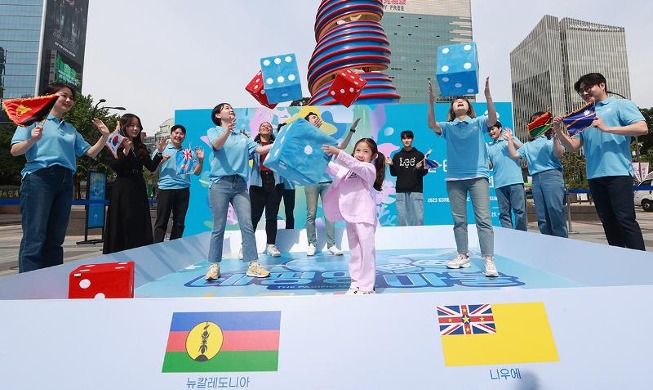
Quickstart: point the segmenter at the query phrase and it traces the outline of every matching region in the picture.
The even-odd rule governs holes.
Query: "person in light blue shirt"
[[[258,144],[244,134],[235,131],[236,116],[232,106],[227,103],[220,103],[212,110],[211,118],[216,126],[207,130],[207,136],[212,147],[209,178],[211,183],[209,190],[209,200],[213,221],[213,228],[210,240],[208,259],[211,264],[205,276],[206,280],[217,280],[221,274],[219,264],[222,259],[223,244],[229,203],[233,206],[240,228],[242,239],[243,258],[250,263],[246,272],[247,277],[268,277],[270,273],[258,263],[258,256],[252,221],[252,216],[250,199],[247,189],[247,181],[249,177],[249,159],[253,153],[264,154],[268,153],[273,144],[263,146]]]
[[[631,161],[630,143],[633,136],[642,136],[647,134],[649,130],[643,115],[632,101],[625,99],[616,99],[608,89],[605,77],[599,73],[589,73],[579,78],[573,87],[586,102],[595,104],[596,118],[591,126],[571,137],[563,130],[562,116],[554,117],[554,130],[567,150],[574,151],[582,147],[585,155],[587,177],[594,204],[601,221],[609,245],[639,250],[646,250],[640,226],[636,220],[632,190],[634,173]]]
[[[566,215],[564,207],[565,187],[560,160],[565,150],[562,145],[553,135],[553,131],[549,129],[545,133],[526,143],[516,151],[511,132],[505,131],[508,148],[511,157],[516,159],[525,158],[528,164],[529,173],[532,177],[532,192],[539,230],[543,234],[567,238],[568,234]],[[530,121],[531,122],[545,112],[538,112],[531,116]]]
[[[430,80],[428,84],[429,98],[428,125],[438,136],[444,136],[447,156],[447,168],[446,183],[454,225],[453,229],[458,254],[456,258],[447,263],[447,267],[454,269],[470,267],[467,224],[467,193],[470,196],[475,216],[481,254],[485,261],[485,276],[490,277],[497,277],[498,273],[494,260],[494,236],[490,212],[489,179],[490,174],[488,153],[484,135],[497,121],[496,110],[490,93],[489,78],[486,78],[484,92],[487,102],[488,115],[477,117],[468,99],[460,97],[453,100],[449,109],[448,122],[437,122],[434,109],[435,97]]]
[[[170,235],[170,240],[182,238],[185,226],[185,221],[190,199],[190,174],[178,174],[177,157],[178,153],[184,153],[182,144],[186,136],[186,127],[178,124],[171,127],[170,141],[163,152],[163,158],[160,168],[157,197],[157,216],[154,229],[154,242],[156,243],[164,241],[170,216],[172,215],[172,225]],[[200,148],[196,148],[194,157],[198,160],[191,174],[199,175],[203,169],[204,151]]]
[[[330,187],[333,180],[331,176],[325,172],[318,184],[304,186],[307,209],[307,215],[306,228],[308,243],[307,252],[307,256],[312,256],[316,254],[317,248],[317,237],[315,221],[317,215],[318,199],[323,199]],[[343,251],[336,246],[335,239],[335,224],[324,217],[327,246],[327,252],[333,255],[343,255]],[[349,143],[353,134],[355,133],[359,118],[350,126],[350,130],[344,140],[338,144],[338,149],[345,149]],[[322,125],[322,121],[318,115],[313,112],[309,112],[304,118],[318,128]]]
[[[94,158],[103,148],[109,135],[109,130],[101,120],[94,118],[91,123],[101,132],[101,136],[92,147],[82,136],[63,116],[71,110],[74,104],[75,92],[72,87],[57,83],[48,86],[43,93],[59,95],[58,99],[45,120],[26,127],[17,127],[11,142],[11,155],[16,156],[25,155],[26,163],[22,173],[22,181],[20,191],[20,205],[23,235],[19,251],[19,272],[26,272],[52,266],[63,264],[63,245],[69,220],[73,196],[73,176],[76,170],[76,157],[84,155]]]
[[[524,185],[521,165],[519,161],[514,159],[509,155],[507,143],[503,136],[504,131],[500,122],[498,122],[489,129],[490,136],[493,140],[488,146],[488,152],[490,161],[490,165],[494,173],[494,185],[499,207],[500,214],[499,219],[502,227],[525,231],[527,230],[527,219],[525,199]],[[522,146],[520,141],[517,147]]]

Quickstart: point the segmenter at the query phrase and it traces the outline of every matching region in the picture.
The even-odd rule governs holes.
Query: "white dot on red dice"
[[[263,88],[260,92],[260,94],[264,95],[265,94],[266,94],[265,90]]]
[[[105,294],[101,293],[97,293],[94,297],[94,299],[103,299],[105,298]]]
[[[353,93],[355,91],[353,87],[350,87],[349,90],[350,93]]]
[[[279,58],[275,58],[274,61],[275,64],[279,65],[281,63],[281,59]]]
[[[255,81],[256,84],[259,84],[261,80],[262,79],[257,77]]]
[[[330,91],[330,94],[333,96],[335,96],[336,92],[335,94],[335,91]]]
[[[339,93],[340,92],[342,94],[346,93],[345,92],[345,90],[344,89],[340,89]]]
[[[257,89],[258,91],[259,86],[257,85],[255,85],[253,89],[256,91]]]
[[[79,287],[83,289],[87,289],[91,285],[91,281],[88,279],[82,279],[79,283]]]

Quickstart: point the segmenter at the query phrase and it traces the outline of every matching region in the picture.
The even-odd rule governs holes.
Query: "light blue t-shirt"
[[[190,178],[190,174],[182,174],[184,175],[177,174],[177,168],[176,159],[177,153],[182,151],[184,147],[177,148],[172,145],[172,143],[169,143],[162,153],[163,156],[171,156],[168,160],[160,164],[160,171],[158,183],[158,188],[161,190],[168,190],[189,188],[191,180]]]
[[[559,160],[555,155],[553,142],[559,142],[553,139],[548,139],[544,134],[535,139],[526,143],[520,148],[517,151],[522,158],[526,158],[530,175],[534,175],[545,171],[554,169],[558,170],[562,170],[562,165]]]
[[[519,161],[510,157],[508,150],[507,143],[504,139],[500,138],[488,144],[488,149],[489,159],[493,166],[494,176],[494,187],[499,188],[514,184],[523,184],[522,170]],[[516,138],[513,142],[521,144]]]
[[[447,173],[446,180],[456,180],[469,179],[483,177],[490,178],[488,153],[484,135],[487,131],[487,115],[474,118],[467,117],[462,120],[455,119],[450,122],[438,122],[442,130],[442,135],[445,139],[447,156]]]
[[[608,133],[594,127],[590,127],[574,136],[583,140],[583,145],[586,162],[586,170],[588,179],[611,176],[635,176],[631,161],[631,153],[630,148],[631,136],[627,136]],[[617,99],[613,97],[608,97],[602,101],[595,103],[596,113],[608,127],[619,126],[624,126],[645,120],[642,114],[632,101],[625,99]]]
[[[250,155],[255,152],[258,144],[243,134],[239,133],[231,133],[220,150],[216,150],[212,147],[212,158],[211,158],[209,179],[213,182],[217,182],[221,178],[227,176],[236,175],[240,176],[247,182],[250,170],[249,163]],[[207,136],[211,145],[223,132],[228,130],[219,126],[207,129]]]
[[[49,115],[43,124],[42,138],[31,147],[25,154],[26,162],[25,166],[21,172],[23,179],[26,175],[41,169],[57,165],[70,169],[74,173],[76,170],[76,157],[85,154],[91,146],[73,126],[64,120],[59,121],[54,115]],[[31,130],[38,125],[36,123],[26,127],[18,127],[13,136],[11,142],[12,145],[19,142],[25,141],[31,138]]]

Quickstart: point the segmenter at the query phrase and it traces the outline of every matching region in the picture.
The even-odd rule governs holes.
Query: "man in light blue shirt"
[[[587,103],[594,103],[597,117],[589,128],[571,137],[563,131],[562,116],[554,117],[554,130],[567,150],[572,151],[584,147],[588,182],[596,210],[601,220],[609,245],[641,250],[646,250],[641,230],[636,220],[632,190],[634,172],[632,166],[629,146],[632,136],[641,136],[648,133],[648,127],[642,114],[634,103],[626,99],[617,99],[609,94],[605,77],[599,73],[590,73],[583,76],[574,84],[574,88]]]
[[[498,122],[488,130],[493,141],[488,144],[488,151],[491,168],[494,170],[494,185],[499,207],[500,214],[499,219],[502,227],[525,231],[527,230],[527,219],[524,186],[521,166],[520,161],[512,158],[509,154],[507,143],[502,137],[503,131],[501,123]],[[521,142],[516,141],[517,147],[521,147]],[[512,215],[514,212],[514,226]]]

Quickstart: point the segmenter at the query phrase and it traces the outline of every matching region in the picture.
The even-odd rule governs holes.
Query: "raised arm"
[[[489,81],[489,77],[487,77],[485,82],[485,86],[484,93],[486,98],[488,114],[487,127],[489,128],[495,125],[497,121],[497,115],[495,106],[491,96]]]
[[[356,130],[356,128],[361,118],[357,118],[352,124],[348,133],[342,142],[339,143],[338,146],[339,149],[345,149],[348,145],[352,137]]]
[[[101,132],[101,136],[96,143],[87,150],[85,154],[91,158],[95,158],[104,147],[108,138],[110,133],[107,127],[102,120],[93,117],[92,121],[93,125]]]
[[[427,120],[428,120],[428,127],[432,129],[436,134],[440,135],[443,132],[439,124],[436,120],[434,107],[435,101],[435,96],[430,79],[429,78],[428,84],[429,104]]]
[[[512,133],[510,129],[504,129],[503,135],[502,135],[505,141],[507,142],[507,146],[508,152],[511,158],[515,159],[519,159],[521,157],[519,153],[517,152],[514,141],[512,135]]]
[[[198,159],[198,163],[195,167],[193,171],[194,176],[195,175],[199,175],[201,172],[203,168],[204,155],[204,151],[201,147],[196,147],[195,149],[196,155]]]
[[[573,138],[568,135],[564,130],[564,125],[562,121],[563,117],[559,115],[553,118],[553,127],[554,133],[556,137],[567,151],[573,152],[579,149],[583,145],[583,141],[579,138]]]

